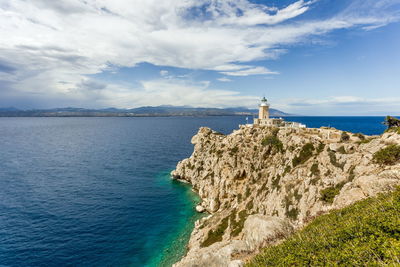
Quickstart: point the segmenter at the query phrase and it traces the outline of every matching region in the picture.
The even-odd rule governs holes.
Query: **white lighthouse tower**
[[[269,119],[269,105],[266,98],[264,97],[263,97],[259,106],[259,115],[258,119]]]
[[[256,119],[254,119],[254,124],[257,125],[272,125],[273,123],[273,119],[270,119],[269,114],[269,108],[270,106],[266,98],[264,97],[263,97],[259,106],[259,111],[258,118]]]

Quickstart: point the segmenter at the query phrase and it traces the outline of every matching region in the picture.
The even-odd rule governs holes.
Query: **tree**
[[[396,127],[400,127],[400,120],[394,117],[390,116],[386,116],[385,121],[382,123],[385,125],[389,128]]]

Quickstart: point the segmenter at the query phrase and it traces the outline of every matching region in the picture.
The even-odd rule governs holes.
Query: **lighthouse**
[[[269,105],[266,98],[264,97],[263,97],[259,106],[259,119],[269,119]]]
[[[304,128],[307,126],[306,125],[296,122],[287,122],[282,118],[270,118],[270,114],[269,109],[270,105],[265,97],[263,97],[260,104],[259,105],[259,109],[258,118],[254,118],[252,127],[255,126],[279,127],[296,128]]]
[[[259,105],[259,109],[258,118],[254,119],[254,125],[271,126],[279,126],[282,124],[283,120],[284,119],[278,118],[270,118],[269,108],[270,106],[266,98],[264,96],[261,100],[261,102]]]

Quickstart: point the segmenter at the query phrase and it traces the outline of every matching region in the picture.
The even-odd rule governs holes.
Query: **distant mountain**
[[[16,111],[20,110],[14,107],[6,107],[4,108],[0,108],[0,112],[15,111]]]
[[[48,109],[22,110],[13,107],[7,108],[0,108],[0,117],[124,117],[147,116],[222,116],[243,115],[247,115],[251,116],[258,113],[258,109],[250,109],[243,107],[221,108],[208,108],[184,106],[169,106],[163,105],[161,106],[146,106],[129,109],[106,108],[100,109],[90,109],[69,107]],[[288,116],[291,115],[275,109],[270,109],[271,116]]]

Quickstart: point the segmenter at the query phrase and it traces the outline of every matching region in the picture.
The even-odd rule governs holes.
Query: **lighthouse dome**
[[[266,98],[264,96],[261,100],[261,102],[260,106],[269,106]]]

